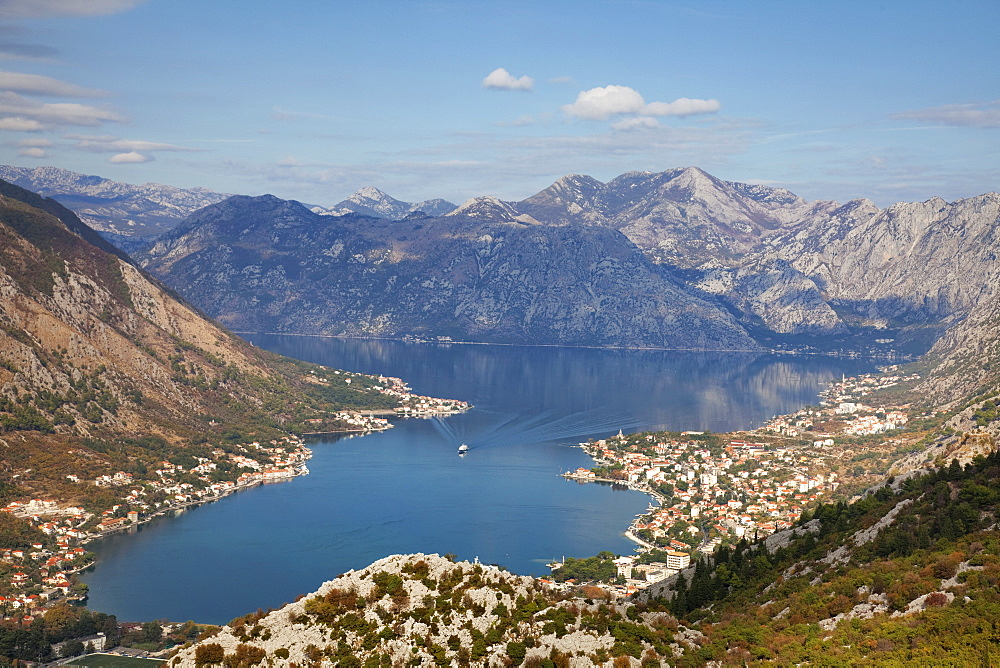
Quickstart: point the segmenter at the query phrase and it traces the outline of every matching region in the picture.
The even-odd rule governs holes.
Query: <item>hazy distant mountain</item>
[[[202,188],[185,189],[154,183],[135,185],[113,181],[97,176],[91,176],[53,167],[24,168],[0,165],[0,178],[46,197],[51,197],[73,211],[88,225],[99,232],[108,233],[113,242],[118,240],[114,236],[147,238],[156,236],[172,228],[197,209],[222,200],[229,196]]]
[[[368,216],[397,220],[403,219],[409,215],[421,212],[429,216],[438,216],[443,215],[455,209],[457,205],[442,199],[433,199],[415,203],[404,202],[393,198],[375,187],[367,186],[357,191],[347,198],[330,208],[318,207],[311,208],[313,212],[325,215],[342,215],[350,213],[357,213]]]
[[[670,272],[654,265],[619,232],[598,227],[532,225],[509,217],[509,207],[492,197],[473,200],[449,216],[395,221],[352,214],[334,218],[317,215],[298,203],[269,197],[235,197],[197,212],[143,256],[143,263],[198,306],[232,328],[243,330],[390,336],[448,336],[456,339],[516,343],[756,349],[756,344],[726,310],[692,290]]]

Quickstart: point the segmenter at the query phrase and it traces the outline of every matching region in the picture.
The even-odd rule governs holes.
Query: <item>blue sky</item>
[[[588,174],[604,181],[630,170],[658,171],[694,164],[723,179],[778,185],[811,200],[868,197],[880,205],[940,196],[950,200],[1000,189],[1000,6],[998,2],[847,1],[667,2],[648,0],[505,1],[145,0],[0,0],[0,163],[28,166],[50,165],[133,183],[154,182],[243,194],[270,194],[330,206],[366,184],[409,202],[438,196],[457,202],[482,194],[522,200],[568,173]]]

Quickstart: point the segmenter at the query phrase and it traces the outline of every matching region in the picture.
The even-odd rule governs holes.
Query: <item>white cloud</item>
[[[0,70],[0,89],[22,93],[66,97],[102,97],[106,95],[104,91],[86,88],[78,85],[39,75],[5,71]]]
[[[660,123],[654,118],[643,116],[622,119],[613,123],[611,127],[616,130],[623,131],[629,131],[649,129],[654,129],[660,127]]]
[[[111,14],[127,10],[139,4],[145,0],[0,0],[0,18],[33,18],[64,15],[91,16]]]
[[[590,120],[606,120],[616,115],[631,114],[639,116],[683,116],[717,112],[721,106],[717,99],[708,100],[681,98],[669,103],[663,102],[653,102],[648,104],[639,92],[629,86],[610,85],[581,91],[574,103],[562,106],[562,110],[569,115]],[[653,127],[647,122],[643,127]],[[633,128],[640,125],[632,124]]]
[[[60,125],[95,126],[108,122],[120,122],[125,120],[113,111],[93,106],[76,103],[41,103],[24,97],[13,92],[0,92],[0,115],[32,120],[41,125],[47,126]]]
[[[46,157],[47,153],[43,148],[35,147],[30,147],[26,148],[23,148],[18,151],[18,155],[24,157],[42,158]]]
[[[116,154],[107,160],[112,163],[143,163],[151,161],[155,158],[148,156],[135,151]]]
[[[530,77],[525,75],[518,78],[513,77],[505,68],[497,68],[483,79],[482,84],[484,88],[503,90],[518,90],[529,91],[533,88],[534,80]]]
[[[949,126],[960,127],[995,128],[1000,127],[1000,99],[984,103],[960,104],[947,105],[897,113],[892,116],[893,119],[900,119],[915,120]]]
[[[563,106],[561,110],[570,115],[591,120],[605,120],[615,115],[629,113],[638,113],[646,105],[641,93],[627,86],[610,85],[605,87],[599,87],[580,92],[573,104]]]
[[[0,58],[4,59],[23,60],[38,60],[42,61],[52,59],[58,54],[58,50],[45,45],[28,44],[10,41],[0,41]]]
[[[39,138],[37,139],[26,139],[18,141],[16,145],[23,147],[39,147],[43,148],[50,147],[53,145],[51,141],[47,139]]]
[[[82,150],[94,152],[132,153],[161,151],[184,152],[196,152],[200,150],[195,148],[166,143],[141,140],[126,140],[107,135],[67,135],[66,138],[78,141],[76,147]],[[128,160],[121,160],[122,163]]]
[[[43,129],[43,125],[36,120],[23,118],[18,116],[8,117],[0,118],[0,130],[28,132],[35,132]]]
[[[684,116],[717,112],[721,106],[718,100],[713,99],[705,100],[701,99],[679,98],[671,103],[655,102],[650,103],[643,108],[642,114],[652,116]]]

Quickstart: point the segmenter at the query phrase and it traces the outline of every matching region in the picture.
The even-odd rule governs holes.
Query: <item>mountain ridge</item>
[[[481,198],[441,218],[389,221],[355,214],[332,218],[314,214],[299,204],[265,196],[261,198],[233,198],[198,213],[161,241],[143,258],[143,264],[172,282],[204,309],[228,325],[247,331],[290,331],[344,335],[433,336],[500,342],[538,342],[578,345],[642,345],[652,339],[667,347],[757,347],[727,312],[684,287],[683,282],[654,266],[617,231],[599,228],[532,225],[506,215],[506,205],[495,198]],[[640,298],[627,308],[625,281]],[[174,280],[181,275],[192,276],[192,282]],[[689,316],[697,327],[679,321]]]

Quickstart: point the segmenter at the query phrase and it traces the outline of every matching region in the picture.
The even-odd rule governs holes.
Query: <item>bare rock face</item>
[[[785,334],[838,334],[847,331],[845,324],[824,298],[823,294],[814,281],[783,259],[772,255],[762,255],[736,269],[720,267],[707,270],[696,285],[707,292],[723,296],[749,316],[758,319],[769,330]]]
[[[658,172],[628,172],[605,184],[586,176],[565,177],[549,188],[519,203],[518,208],[540,220],[554,223],[601,225],[619,230],[656,262],[684,268],[697,267],[711,261],[728,264],[750,251],[765,234],[802,215],[809,207],[804,201],[783,190],[722,181],[695,167]]]
[[[995,258],[1000,241],[1000,195],[992,193],[948,204],[937,197],[922,203],[899,203],[879,212],[867,201],[856,202],[806,223],[792,235],[785,235],[770,242],[774,252],[815,282],[835,308],[847,310],[874,323],[929,324],[947,326],[965,317],[995,283],[1000,269]]]

